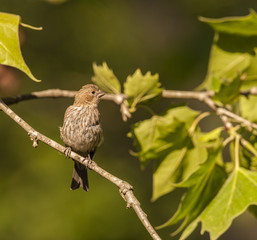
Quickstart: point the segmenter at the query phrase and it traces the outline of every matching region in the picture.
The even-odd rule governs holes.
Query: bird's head
[[[98,104],[100,100],[100,99],[105,93],[96,86],[97,85],[92,84],[88,84],[86,85],[85,85],[79,90],[75,96],[75,98],[74,105],[79,106],[83,105]]]

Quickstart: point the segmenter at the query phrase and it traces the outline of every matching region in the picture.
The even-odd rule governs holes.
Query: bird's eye
[[[95,94],[95,91],[92,91],[92,94]]]

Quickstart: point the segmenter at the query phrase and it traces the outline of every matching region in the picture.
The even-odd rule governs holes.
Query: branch
[[[44,98],[72,98],[75,96],[76,92],[76,91],[63,90],[57,89],[48,89],[50,90],[46,90],[34,92],[26,94],[23,94],[18,96],[2,98],[2,100],[6,105],[10,105],[21,102],[22,101],[35,99]]]
[[[3,102],[7,105],[11,105],[23,101],[36,99],[51,98],[74,98],[75,95],[77,91],[73,91],[57,89],[49,89],[47,90],[39,91],[26,94],[23,94],[18,96],[2,98]],[[106,95],[102,97],[102,99],[112,101],[119,105],[120,105],[120,109],[122,116],[123,121],[127,121],[128,118],[132,118],[128,108],[127,104],[125,100],[127,99],[126,95],[122,94],[106,94]]]
[[[214,95],[214,91],[185,91],[167,90],[163,90],[162,95],[163,98],[191,99],[195,99],[199,101],[203,102],[216,112],[222,121],[226,129],[231,129],[232,125],[229,118],[233,119],[238,122],[245,126],[250,130],[255,129],[257,130],[257,124],[253,123],[234,113],[222,107],[216,106],[215,102],[211,99]],[[45,98],[72,98],[76,95],[76,91],[63,90],[57,89],[51,89],[47,90],[34,92],[27,94],[20,95],[15,97],[11,97],[3,98],[3,102],[9,105],[20,102],[21,101],[34,99]],[[131,114],[127,105],[127,96],[124,94],[106,94],[102,99],[112,101],[119,105],[122,116],[123,121],[127,121],[128,118],[131,118]],[[249,90],[240,92],[247,97],[250,95],[257,95],[257,87],[254,87]]]
[[[257,131],[257,124],[253,123],[246,119],[230,111],[225,108],[217,106],[213,100],[210,98],[214,96],[214,92],[210,91],[181,91],[167,90],[163,90],[162,95],[163,98],[168,98],[189,99],[195,99],[205,103],[207,105],[216,112],[216,113],[220,118],[224,124],[224,125],[227,130],[231,128],[233,126],[232,125],[229,119],[230,118],[240,123],[245,126],[251,131],[252,129],[256,129]],[[246,92],[241,92],[242,95],[249,95],[249,94],[253,95],[257,95],[257,88],[253,88]]]
[[[114,184],[119,188],[120,193],[123,198],[127,203],[127,208],[133,208],[141,222],[154,240],[161,240],[157,233],[148,220],[147,216],[141,208],[140,203],[134,195],[132,186],[126,182],[120,179],[98,166],[94,161],[90,161],[87,159],[72,151],[71,150],[70,157],[75,160],[102,176]],[[64,154],[66,148],[53,140],[49,138],[38,132],[34,129],[26,122],[14,112],[0,99],[0,109],[11,118],[25,130],[28,134],[33,142],[33,146],[36,147],[38,146],[38,141],[43,142],[49,146]],[[20,96],[24,100],[49,97],[48,94],[55,92],[55,96],[51,95],[51,97],[69,97],[74,93],[69,91],[55,90],[49,90],[45,91],[39,92],[37,94],[33,93]]]

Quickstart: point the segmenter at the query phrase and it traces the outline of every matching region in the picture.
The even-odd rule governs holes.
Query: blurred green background
[[[22,51],[26,62],[36,77],[43,81],[36,84],[25,75],[13,69],[1,66],[0,71],[0,96],[13,95],[52,88],[77,90],[83,85],[91,82],[93,62],[101,63],[105,60],[122,82],[139,67],[144,72],[149,71],[160,74],[160,80],[165,88],[172,89],[191,90],[203,81],[207,69],[209,51],[213,36],[212,29],[197,20],[197,16],[214,17],[246,15],[249,8],[257,9],[257,0],[225,0],[207,1],[203,0],[157,1],[128,1],[72,0],[68,1],[52,0],[0,0],[0,11],[21,15],[23,22],[35,26],[42,26],[44,31],[35,31],[28,29],[21,30]],[[120,196],[117,188],[93,172],[90,172],[90,192],[86,194],[83,190],[69,191],[73,162],[40,142],[38,149],[34,149],[26,133],[1,112],[0,137],[1,152],[0,171],[0,240],[29,239],[72,239],[76,240],[85,239],[95,240],[102,239],[151,239],[133,211],[126,209],[126,204]],[[105,141],[98,150],[94,160],[102,167],[133,185],[135,194],[141,202],[143,208],[154,226],[160,225],[169,219],[178,206],[182,191],[176,191],[154,202],[150,202],[152,182],[152,165],[148,166],[144,171],[140,170],[139,161],[127,152],[133,148],[131,140],[126,135],[132,123],[151,116],[140,109],[128,123],[122,122],[118,107],[111,102],[103,101],[100,105]],[[61,143],[59,132],[65,109],[72,103],[72,99],[50,99],[24,102],[12,106],[12,109],[37,130]],[[229,231],[219,239],[242,239],[255,240],[257,233],[256,227],[257,221],[249,214],[245,214],[235,221]],[[157,231],[163,239],[170,239],[169,235],[176,227],[172,227]],[[161,112],[170,101],[164,101],[154,107],[156,112]],[[197,231],[189,239],[209,239],[207,234],[201,236]]]

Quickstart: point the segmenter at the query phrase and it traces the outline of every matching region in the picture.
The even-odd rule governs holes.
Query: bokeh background
[[[149,70],[153,73],[159,73],[162,84],[167,89],[191,90],[200,84],[205,76],[213,33],[207,25],[198,21],[197,16],[218,17],[248,14],[249,7],[257,10],[257,0],[221,0],[139,1],[69,0],[65,1],[55,0],[0,0],[0,11],[21,15],[23,22],[35,26],[42,26],[44,31],[35,31],[28,29],[21,29],[22,52],[27,63],[36,77],[42,79],[42,83],[35,83],[24,74],[8,67],[0,66],[0,88],[1,96],[13,95],[52,88],[77,90],[83,85],[91,82],[93,62],[101,63],[105,60],[122,82],[139,67],[144,73]],[[40,142],[38,149],[34,149],[26,133],[6,116],[0,112],[0,141],[1,157],[0,166],[0,239],[6,240],[81,239],[97,240],[102,239],[151,239],[132,210],[127,210],[125,203],[114,186],[93,172],[89,172],[90,184],[90,192],[86,194],[83,190],[69,191],[73,162]],[[104,101],[100,104],[105,140],[95,157],[95,161],[102,167],[133,185],[135,193],[154,226],[160,225],[170,218],[178,206],[182,191],[176,191],[163,197],[155,202],[151,202],[152,172],[153,168],[151,164],[142,172],[139,161],[128,153],[133,148],[131,139],[126,136],[132,123],[151,116],[140,109],[128,123],[122,122],[118,107],[110,102]],[[12,109],[37,130],[61,143],[59,132],[65,109],[72,103],[72,99],[49,99],[24,102],[12,106]],[[257,221],[247,213],[232,223],[231,229],[219,239],[246,240],[256,240],[257,232],[256,227]],[[158,231],[163,239],[170,239],[169,235],[176,227],[171,227]],[[208,239],[208,234],[200,235],[200,227],[189,239]],[[161,112],[170,101],[164,101],[154,106],[156,112]]]

